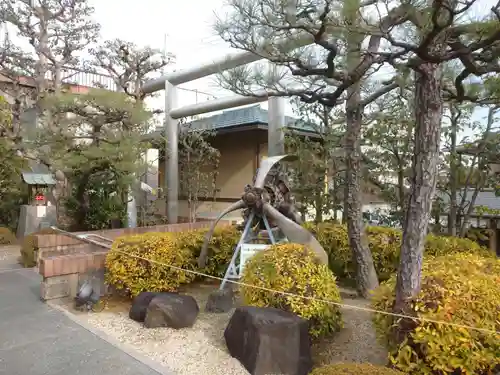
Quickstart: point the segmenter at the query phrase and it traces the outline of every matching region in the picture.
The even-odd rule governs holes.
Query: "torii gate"
[[[284,154],[284,135],[282,129],[285,123],[285,100],[281,97],[274,97],[263,91],[258,93],[254,96],[245,96],[237,95],[212,100],[182,107],[178,107],[176,86],[185,83],[242,66],[262,59],[265,57],[247,51],[243,51],[225,57],[215,61],[197,66],[193,68],[170,73],[159,78],[146,82],[143,87],[143,92],[147,94],[165,89],[165,114],[164,129],[166,140],[166,155],[164,185],[168,189],[166,210],[169,223],[177,223],[179,214],[178,201],[179,172],[178,167],[178,137],[179,133],[178,122],[180,118],[262,102],[268,99],[269,105],[268,136],[268,156],[275,156]],[[276,42],[280,47],[289,50],[305,46],[313,42],[312,36],[308,34],[298,34],[296,38],[289,38]]]

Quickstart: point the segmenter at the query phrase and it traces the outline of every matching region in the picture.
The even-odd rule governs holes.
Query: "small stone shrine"
[[[56,181],[51,173],[22,172],[22,178],[29,188],[28,204],[21,205],[20,210],[19,222],[17,232],[18,238],[31,234],[43,228],[57,225],[57,212],[56,207],[50,198],[52,188],[56,185]]]

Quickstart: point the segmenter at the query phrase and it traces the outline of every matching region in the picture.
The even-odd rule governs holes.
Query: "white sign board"
[[[240,250],[240,259],[239,274],[241,275],[243,271],[245,264],[249,258],[250,258],[258,252],[261,251],[265,250],[271,245],[267,244],[242,244]]]
[[[38,218],[42,218],[46,216],[47,214],[47,207],[45,206],[36,206],[37,219]]]

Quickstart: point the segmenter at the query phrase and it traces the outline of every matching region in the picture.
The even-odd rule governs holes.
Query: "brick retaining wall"
[[[93,244],[85,243],[77,239],[60,234],[36,235],[39,249],[37,256],[39,271],[43,278],[41,285],[41,296],[42,300],[76,296],[78,284],[91,273],[103,271],[105,258],[108,250]],[[74,234],[93,234],[112,239],[125,235],[141,234],[151,232],[178,232],[209,227],[212,221],[201,221],[194,223],[185,223],[135,228],[112,229],[108,230],[85,232],[78,232]],[[230,221],[221,221],[219,225],[231,225]]]

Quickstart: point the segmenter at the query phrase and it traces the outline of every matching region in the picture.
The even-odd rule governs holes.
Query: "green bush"
[[[352,257],[349,246],[347,228],[345,225],[327,222],[317,224],[309,223],[304,224],[305,228],[312,232],[327,253],[329,258],[329,266],[336,276],[346,279],[351,272],[350,268],[351,258]]]
[[[108,229],[114,223],[122,223],[126,221],[127,215],[127,191],[129,183],[126,171],[128,167],[126,162],[114,164],[114,167],[109,167],[106,162],[98,162],[94,165],[88,165],[88,160],[82,155],[83,159],[76,158],[70,161],[74,163],[71,171],[66,174],[73,193],[60,202],[64,207],[67,217],[73,219],[69,226],[72,231],[84,231]],[[80,196],[83,192],[85,199]]]
[[[380,227],[375,227],[371,226],[366,228],[369,246],[371,251],[376,269],[380,280],[385,280],[392,276],[399,266],[399,257],[402,235],[401,231],[392,228]],[[352,270],[355,270],[352,265]]]
[[[458,325],[478,327],[496,332],[500,331],[500,260],[490,257],[486,258],[476,254],[451,254],[427,259],[423,266],[421,292],[412,303],[412,307],[418,317],[453,323]],[[460,327],[421,321],[405,328],[406,338],[400,345],[395,342],[391,333],[392,318],[386,315],[377,314],[374,318],[375,327],[379,338],[388,346],[391,361],[398,369],[412,374],[427,375],[461,374],[466,375],[489,375],[494,373],[495,366],[500,366],[500,335]],[[391,312],[394,300],[395,275],[376,290],[373,300],[373,309]]]
[[[349,245],[346,225],[323,223],[317,225],[309,224],[304,225],[313,233],[329,255],[329,265],[332,270],[340,279],[351,280],[355,278],[355,265],[352,260],[351,250]],[[379,279],[383,281],[391,277],[397,270],[399,263],[399,255],[402,237],[402,231],[392,228],[371,226],[366,228],[367,237]],[[465,238],[445,236],[437,236],[432,234],[427,236],[425,247],[425,256],[434,256],[457,253],[467,253],[478,254],[489,257],[495,255],[490,251],[476,242]]]
[[[50,228],[44,228],[40,230],[27,236],[23,239],[20,251],[21,253],[21,257],[22,265],[27,268],[34,267],[37,265],[37,253],[39,249],[37,239],[37,235],[44,235],[57,234],[60,233]]]
[[[345,363],[340,363],[338,364],[327,365],[316,369],[311,372],[310,375],[405,375],[402,372],[385,367],[370,365],[372,364]]]
[[[146,261],[129,256],[128,254],[189,270],[196,270],[196,262],[203,244],[207,229],[168,233],[150,233],[121,237],[115,240],[111,249],[106,258],[107,282],[133,296],[143,291],[176,291],[180,285],[191,282],[198,277],[194,274],[155,264],[150,264]],[[219,277],[223,276],[232,256],[235,247],[239,239],[240,233],[235,227],[222,227],[216,229],[209,244],[209,257],[206,267],[197,271],[210,275]]]
[[[215,230],[208,247],[208,257],[206,267],[199,271],[205,274],[218,277],[223,277],[231,259],[234,250],[242,233],[234,226],[217,227]],[[194,261],[198,258],[204,241],[207,229],[194,230],[175,233],[177,246],[188,251],[193,254]]]
[[[308,320],[310,324],[310,333],[313,338],[325,335],[341,328],[342,324],[341,314],[338,306],[316,300],[315,299],[340,302],[340,295],[335,278],[331,271],[324,265],[319,264],[313,252],[304,246],[295,244],[282,244],[272,246],[268,249],[258,253],[247,261],[244,268],[241,281],[246,284],[257,287],[243,287],[241,292],[245,304],[260,307],[273,307],[292,312]],[[283,293],[270,292],[269,289],[278,291]],[[310,300],[299,296],[311,297]]]
[[[144,291],[176,291],[180,285],[191,282],[195,278],[194,274],[162,265],[165,264],[184,269],[193,269],[193,257],[189,249],[179,247],[177,243],[175,233],[147,233],[145,234],[126,236],[116,239],[106,257],[106,281],[117,289],[125,292],[133,297]]]
[[[4,227],[0,227],[0,245],[9,245],[14,244],[17,240],[16,236],[14,235],[10,229]]]
[[[425,247],[425,255],[437,256],[457,253],[476,254],[488,257],[494,255],[494,253],[488,249],[480,245],[476,242],[470,239],[451,236],[438,236],[431,234],[427,236]]]

